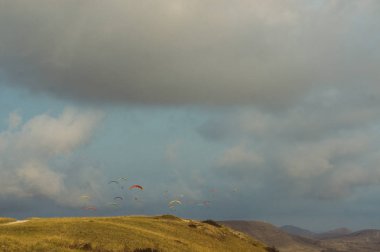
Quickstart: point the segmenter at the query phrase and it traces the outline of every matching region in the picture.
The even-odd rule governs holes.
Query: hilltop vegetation
[[[262,252],[266,251],[265,245],[245,235],[224,226],[217,226],[202,222],[182,219],[172,216],[145,217],[141,216],[128,216],[126,217],[96,217],[74,218],[44,218],[32,219],[24,223],[9,225],[0,225],[0,251],[14,252],[13,251],[95,251],[102,252],[121,251],[125,252],[130,251],[230,251],[243,251]]]
[[[10,218],[8,218],[0,217],[0,224],[3,224],[11,222],[16,221],[16,219]]]

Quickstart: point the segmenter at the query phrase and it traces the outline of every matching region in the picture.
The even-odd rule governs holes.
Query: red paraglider
[[[129,190],[135,189],[133,188],[139,188],[137,189],[143,190],[143,187],[139,185],[136,184],[131,186],[130,185]]]

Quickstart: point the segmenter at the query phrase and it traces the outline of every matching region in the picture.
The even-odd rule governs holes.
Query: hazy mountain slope
[[[292,235],[295,235],[308,238],[314,238],[317,234],[308,230],[294,226],[290,225],[284,225],[286,226],[281,226],[280,229],[285,232]]]
[[[130,216],[126,217],[58,218],[52,218],[32,219],[28,222],[12,225],[0,224],[0,251],[50,251],[96,251],[100,252],[123,251],[140,251],[137,249],[153,249],[148,251],[240,251],[265,252],[265,246],[247,235],[235,231],[223,226],[219,227],[197,221],[186,220],[170,216],[147,217],[137,216]]]
[[[345,236],[353,232],[350,229],[346,228],[338,228],[326,232],[320,233],[315,235],[314,238],[321,239],[329,239],[341,237]]]
[[[308,230],[300,228],[295,226],[290,225],[286,225],[279,228],[281,229],[281,230],[291,235],[294,235],[307,238],[319,240],[324,239],[328,239],[341,237],[349,234],[353,232],[350,229],[346,228],[339,228],[331,230],[326,232],[318,233],[312,232]]]
[[[380,251],[380,230],[364,230],[356,232],[337,238],[322,240],[321,243],[322,246],[328,248],[346,252],[375,252]]]
[[[315,234],[314,239],[299,236],[290,234],[268,223],[256,221],[220,221],[225,225],[227,225],[235,229],[249,234],[270,246],[274,246],[282,252],[301,252],[305,251],[332,252],[376,252],[380,251],[380,230],[364,230],[352,233],[350,233],[351,231],[345,228],[341,228],[319,234]],[[291,231],[294,231],[293,227]],[[297,233],[300,230],[296,230]]]
[[[218,222],[221,223],[239,231],[244,232],[261,241],[270,246],[274,246],[282,252],[320,252],[321,248],[318,241],[290,235],[278,228],[271,224],[263,222],[255,221],[222,221]]]

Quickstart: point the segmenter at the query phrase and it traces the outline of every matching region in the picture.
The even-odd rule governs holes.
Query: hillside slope
[[[239,231],[246,233],[270,246],[274,246],[282,252],[320,252],[321,250],[319,242],[314,240],[290,235],[275,226],[271,224],[259,221],[219,221],[219,223],[223,224]]]
[[[0,251],[81,251],[85,250],[102,252],[115,251],[212,251],[243,251],[262,252],[266,251],[265,246],[260,242],[254,240],[248,236],[223,226],[219,227],[198,221],[186,220],[171,216],[146,217],[142,216],[129,216],[125,217],[103,217],[69,218],[44,218],[32,219],[27,222],[12,225],[0,224]]]
[[[380,251],[380,230],[364,230],[352,233],[349,233],[349,230],[340,228],[329,232],[323,233],[319,239],[319,234],[316,234],[313,239],[290,234],[285,232],[279,228],[268,223],[257,221],[221,221],[220,223],[250,235],[270,246],[274,246],[282,252],[362,252],[369,252]]]
[[[313,239],[318,234],[305,229],[290,225],[284,225],[286,226],[281,226],[280,229],[285,232],[291,235],[295,235],[307,238]]]
[[[380,251],[380,230],[362,230],[357,232],[351,233],[347,235],[338,237],[338,238],[325,239],[321,241],[322,246],[328,248],[332,251],[366,252]]]

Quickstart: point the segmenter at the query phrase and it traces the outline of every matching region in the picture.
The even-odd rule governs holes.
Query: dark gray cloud
[[[35,91],[41,91],[68,98],[101,102],[124,102],[149,104],[254,104],[267,108],[281,108],[292,104],[315,87],[335,85],[341,88],[360,84],[371,87],[378,93],[379,73],[377,69],[380,61],[378,46],[380,39],[378,30],[379,16],[379,5],[377,1],[300,1],[296,0],[276,1],[244,0],[235,2],[227,1],[177,1],[172,0],[156,1],[79,1],[16,0],[0,2],[0,71],[10,85],[20,85]]]

